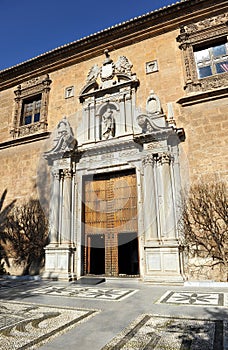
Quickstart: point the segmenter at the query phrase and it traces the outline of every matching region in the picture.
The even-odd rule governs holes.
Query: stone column
[[[171,154],[167,152],[168,153],[161,153],[158,158],[158,162],[160,169],[160,176],[162,192],[162,200],[160,204],[161,232],[161,238],[166,240],[167,239],[175,239],[175,225],[174,206],[172,182],[171,171],[170,166],[172,159]]]
[[[142,162],[144,169],[144,219],[145,239],[148,240],[154,240],[158,239],[157,215],[156,204],[155,182],[154,179],[154,159],[152,154],[149,154],[144,158]]]
[[[59,210],[60,190],[60,181],[59,170],[57,169],[53,169],[52,172],[52,190],[50,206],[50,244],[52,244],[57,245],[58,241],[59,229]]]
[[[72,171],[69,169],[64,169],[63,172],[63,189],[62,210],[61,231],[61,243],[64,244],[70,244],[71,242],[71,205],[72,195],[71,197],[72,189]]]

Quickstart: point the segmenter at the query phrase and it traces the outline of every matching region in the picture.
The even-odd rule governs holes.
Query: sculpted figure
[[[113,110],[108,105],[106,112],[103,114],[102,119],[105,130],[103,134],[103,137],[106,139],[110,138],[115,136],[115,122],[113,114]]]

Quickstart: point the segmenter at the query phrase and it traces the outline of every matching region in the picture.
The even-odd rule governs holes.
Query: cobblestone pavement
[[[103,283],[95,286],[79,285],[74,283],[16,279],[0,279],[0,350],[18,349],[51,349],[104,350],[131,349],[146,350],[150,349],[163,350],[228,350],[228,289],[224,287],[218,288],[207,287],[173,286],[145,284],[136,279],[108,279]]]

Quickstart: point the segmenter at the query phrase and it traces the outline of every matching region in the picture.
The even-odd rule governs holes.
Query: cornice
[[[22,145],[29,143],[30,145],[30,143],[46,139],[50,137],[50,132],[42,132],[44,133],[34,134],[28,135],[23,137],[17,138],[7,141],[0,143],[0,150],[7,149],[5,148],[10,148],[15,146]]]
[[[228,88],[226,87],[222,88],[207,91],[191,94],[187,96],[185,96],[179,99],[177,102],[178,103],[183,107],[192,105],[200,103],[214,100],[218,99],[227,98],[228,96]]]
[[[223,12],[228,6],[227,1],[221,0],[183,0],[176,3],[116,25],[91,35],[52,50],[34,58],[0,72],[0,90],[2,90],[16,85],[27,79],[34,77],[41,74],[49,73],[53,71],[88,59],[97,55],[103,54],[105,47],[111,51],[138,41],[144,40],[148,37],[155,36],[171,30],[176,29],[181,25],[189,23],[193,20],[199,20],[207,14],[215,14],[218,12]]]

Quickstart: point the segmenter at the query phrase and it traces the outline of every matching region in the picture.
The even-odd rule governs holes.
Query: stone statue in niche
[[[153,90],[152,89],[146,103],[146,109],[147,113],[153,115],[162,114],[161,104],[160,101],[159,97],[155,94]]]
[[[108,139],[115,136],[115,121],[113,113],[113,111],[109,105],[108,105],[106,110],[105,112],[102,116],[103,130],[104,130],[103,134],[103,138]]]

